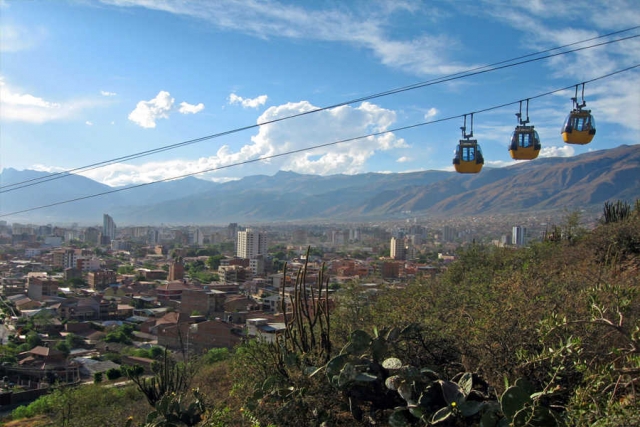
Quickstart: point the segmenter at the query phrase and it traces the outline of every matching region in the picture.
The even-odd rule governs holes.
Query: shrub
[[[118,368],[110,368],[105,373],[108,380],[114,380],[120,378],[122,375],[121,370]]]
[[[229,350],[226,348],[213,348],[208,351],[204,356],[204,361],[209,364],[215,363],[229,359]]]

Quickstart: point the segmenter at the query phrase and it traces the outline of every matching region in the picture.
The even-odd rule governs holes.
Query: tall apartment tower
[[[452,242],[456,239],[457,235],[457,230],[454,228],[449,226],[445,226],[443,230],[443,239],[441,239],[445,242]]]
[[[524,246],[526,243],[526,228],[521,226],[514,226],[512,229],[512,244],[515,245],[520,246]]]
[[[116,225],[111,216],[107,214],[103,214],[103,223],[102,236],[108,238],[109,242],[115,239],[116,235]]]
[[[392,237],[390,244],[390,257],[396,260],[405,260],[405,245],[404,238],[400,238]]]
[[[259,255],[267,255],[267,237],[266,233],[262,233],[249,228],[244,231],[239,231],[237,235],[238,236],[237,247],[237,256],[240,258],[250,259],[255,258]]]

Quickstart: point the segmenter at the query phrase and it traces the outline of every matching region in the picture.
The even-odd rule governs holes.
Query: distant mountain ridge
[[[109,187],[81,176],[74,175],[11,191],[11,187],[0,189],[0,215],[73,199],[77,201],[1,218],[10,221],[43,223],[70,223],[99,224],[103,213],[109,213],[119,225],[131,224],[148,225],[163,223],[180,224],[224,224],[230,222],[342,221],[380,220],[397,218],[408,212],[413,216],[461,216],[540,211],[555,209],[598,208],[607,200],[633,200],[640,197],[640,145],[623,145],[613,149],[596,151],[569,158],[545,158],[501,168],[486,168],[478,175],[462,175],[454,172],[432,171],[388,174],[370,173],[354,175],[315,176],[281,171],[272,176],[257,175],[226,183],[216,183],[192,177],[129,189]],[[6,168],[0,174],[0,184],[4,187],[11,184],[53,175],[42,172]],[[113,193],[97,197],[90,195],[107,192]]]

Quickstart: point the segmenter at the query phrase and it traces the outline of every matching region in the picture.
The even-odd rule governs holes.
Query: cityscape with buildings
[[[136,341],[177,350],[181,346],[177,337],[187,330],[200,332],[190,334],[190,347],[199,351],[212,347],[231,348],[245,337],[261,333],[275,333],[282,328],[282,315],[290,303],[288,291],[301,267],[306,264],[307,280],[314,281],[322,268],[329,274],[332,293],[349,283],[367,284],[373,287],[388,285],[403,286],[424,275],[437,275],[455,259],[458,248],[477,243],[514,248],[542,239],[550,224],[533,217],[520,219],[527,225],[509,225],[509,218],[473,218],[455,221],[437,221],[421,224],[416,218],[398,222],[355,224],[265,224],[250,226],[231,223],[226,226],[116,226],[116,219],[104,213],[101,226],[86,227],[24,224],[0,222],[0,296],[5,308],[1,325],[3,341],[26,339],[20,332],[31,319],[45,317],[50,320],[40,333],[55,330],[59,334],[45,336],[42,343],[51,348],[68,333],[78,334],[94,346],[92,352],[101,352],[100,335],[89,326],[93,321],[103,325],[124,324],[134,325]],[[29,365],[35,380],[42,380],[49,370],[74,370],[79,376],[96,370],[75,369],[83,364],[82,355],[46,365],[42,373],[34,369],[42,359],[34,356],[21,362],[14,374],[18,374]]]

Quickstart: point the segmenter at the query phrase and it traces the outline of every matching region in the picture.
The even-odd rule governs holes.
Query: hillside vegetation
[[[315,305],[310,307],[298,300],[294,303],[297,316],[277,344],[249,342],[229,354],[214,350],[190,369],[178,364],[169,363],[155,375],[167,385],[150,401],[148,386],[123,390],[104,389],[99,401],[93,387],[54,393],[15,414],[15,418],[46,415],[52,425],[81,426],[127,425],[169,426],[198,425],[202,426],[253,425],[299,426],[406,425],[473,426],[619,426],[640,425],[640,405],[636,392],[640,381],[640,202],[633,209],[623,204],[606,204],[603,223],[591,231],[576,229],[570,220],[545,241],[520,250],[472,245],[462,251],[459,258],[440,278],[419,280],[402,288],[389,288],[375,294],[365,293],[356,283],[342,289],[334,308],[329,313],[324,295],[327,283],[321,279],[314,291]],[[103,408],[97,411],[89,396]]]

